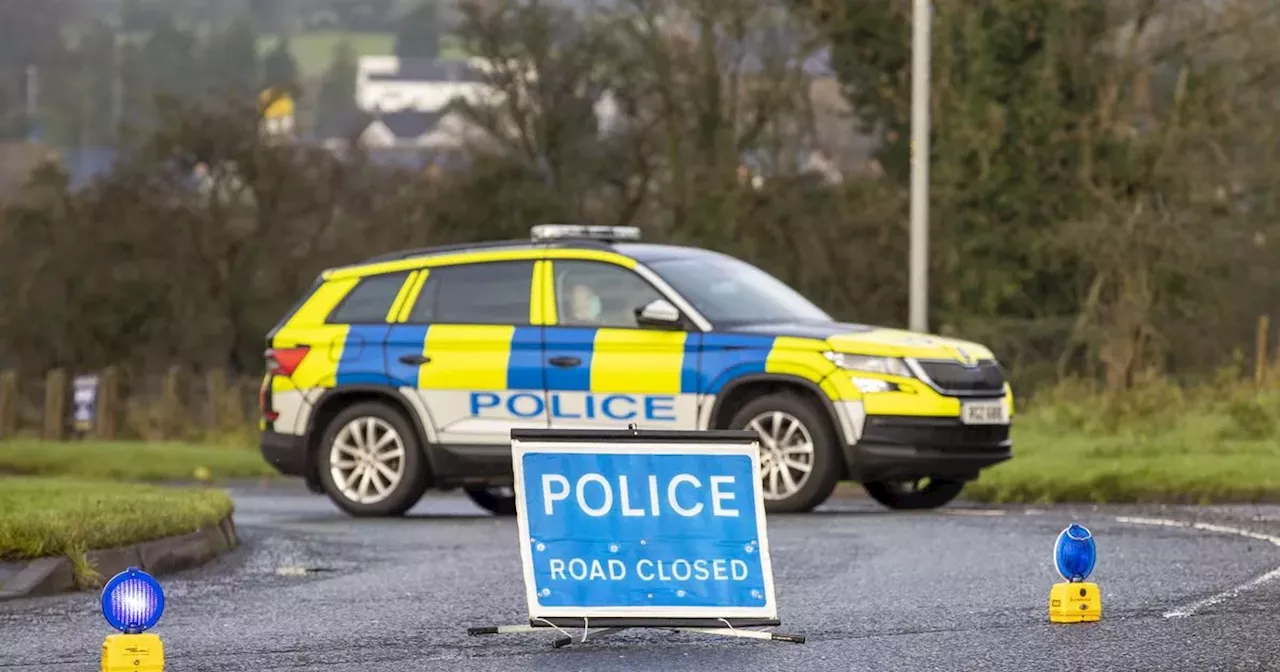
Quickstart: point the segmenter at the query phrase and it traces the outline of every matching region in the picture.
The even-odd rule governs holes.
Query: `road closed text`
[[[626,580],[632,576],[645,582],[732,581],[743,581],[749,578],[748,564],[741,559],[681,559],[669,560],[639,559],[630,566],[621,559],[552,558],[547,562],[551,580],[589,581],[594,580],[617,581]]]

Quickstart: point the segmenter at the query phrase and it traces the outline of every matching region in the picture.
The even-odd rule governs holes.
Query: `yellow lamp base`
[[[1100,621],[1102,609],[1100,590],[1095,583],[1081,582],[1060,582],[1052,586],[1049,598],[1049,620],[1054,623],[1075,623]]]
[[[104,641],[102,651],[102,672],[164,672],[164,658],[163,645],[158,635],[147,633],[142,634],[110,634]]]

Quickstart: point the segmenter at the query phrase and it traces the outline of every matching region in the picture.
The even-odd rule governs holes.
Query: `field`
[[[1183,389],[1162,383],[1148,385],[1115,398],[1065,387],[1044,394],[1027,409],[1019,409],[1013,424],[1014,459],[986,471],[965,489],[964,498],[994,503],[1111,502],[1191,503],[1280,501],[1280,393],[1236,384]],[[220,482],[280,477],[261,457],[251,434],[243,434],[220,445],[169,442],[95,441],[46,442],[30,440],[0,441],[0,474],[51,476],[159,483]]]
[[[330,64],[335,48],[345,39],[350,43],[357,53],[363,56],[388,55],[393,53],[394,35],[387,33],[353,32],[337,30],[310,31],[290,38],[290,47],[303,77],[308,79],[322,76]],[[455,37],[445,36],[441,41],[441,58],[463,58],[465,54]],[[265,36],[259,39],[259,52],[263,56],[275,46],[277,38],[273,36]]]
[[[1114,502],[1206,503],[1280,501],[1280,394],[1226,386],[1188,391],[1161,385],[1133,392],[1119,403],[1096,397],[1071,398],[1070,394],[1041,405],[1014,419],[1014,459],[991,469],[965,490],[964,497],[993,502]]]
[[[275,476],[276,472],[262,459],[256,447],[240,446],[231,447],[165,442],[124,442],[73,441],[60,443],[22,440],[0,441],[0,474],[49,476],[159,483],[253,479]]]

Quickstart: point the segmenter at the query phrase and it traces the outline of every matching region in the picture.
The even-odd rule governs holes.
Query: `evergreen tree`
[[[205,59],[211,85],[220,93],[228,93],[239,99],[249,99],[256,94],[255,89],[259,80],[259,60],[257,54],[257,37],[250,22],[242,17],[232,22],[223,33],[215,36],[207,47]]]
[[[70,17],[71,5],[67,0],[43,0],[37,12],[25,3],[0,1],[0,28],[4,35],[0,40],[0,139],[20,138],[26,135],[40,119],[28,119],[26,107],[29,80],[27,67],[35,65],[39,91],[46,84],[66,55],[59,28]]]
[[[1106,3],[1047,0],[940,0],[933,3],[931,90],[931,237],[938,252],[933,261],[939,278],[933,299],[943,326],[956,326],[977,313],[1038,318],[1069,313],[1073,298],[1053,289],[1070,287],[1071,269],[1057,257],[1036,256],[1061,222],[1089,216],[1088,203],[1078,182],[1082,142],[1095,143],[1100,157],[1107,155],[1112,141],[1103,137],[1082,138],[1079,120],[1091,118],[1097,108],[1097,86],[1116,65],[1098,46],[1104,44],[1111,26]],[[879,129],[881,141],[877,156],[892,182],[907,185],[911,161],[911,4],[841,0],[842,16],[827,16],[824,26],[830,31],[833,67],[865,130]]]
[[[318,127],[321,134],[328,137],[339,136],[350,130],[343,127],[357,107],[355,100],[358,69],[358,55],[350,43],[344,40],[335,47],[330,64],[323,77],[318,95]]]
[[[148,96],[164,95],[185,97],[197,94],[204,89],[196,50],[197,40],[194,34],[177,25],[172,15],[166,13],[160,18],[143,47],[141,55],[146,72],[145,78],[149,87]]]
[[[288,38],[279,39],[274,48],[266,55],[263,65],[264,80],[262,89],[275,87],[292,93],[296,95],[298,91],[298,65],[292,53]]]
[[[100,146],[112,144],[116,136],[119,109],[116,101],[120,85],[120,78],[116,32],[112,27],[100,21],[95,21],[78,46],[77,59],[83,82],[82,99],[78,109],[85,111],[80,137],[83,144]]]
[[[433,59],[439,57],[440,33],[440,21],[438,9],[434,0],[423,0],[401,19],[395,36],[394,53],[399,58],[418,58]]]

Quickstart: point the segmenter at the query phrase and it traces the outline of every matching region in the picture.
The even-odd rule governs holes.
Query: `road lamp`
[[[929,144],[929,105],[932,9],[929,0],[914,0],[912,15],[912,77],[910,219],[909,283],[909,328],[914,331],[927,331],[928,231]]]

